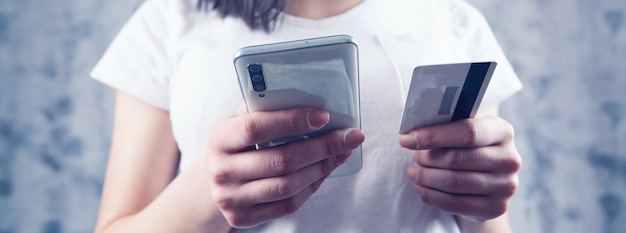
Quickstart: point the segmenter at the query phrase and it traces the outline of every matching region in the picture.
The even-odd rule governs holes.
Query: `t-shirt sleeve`
[[[168,42],[176,32],[175,18],[169,18],[168,12],[171,12],[171,6],[167,5],[176,1],[154,0],[148,0],[141,5],[117,35],[91,73],[92,77],[115,89],[126,93],[159,108],[169,110],[169,79],[173,69],[170,55],[168,51]]]
[[[479,109],[486,109],[500,103],[522,89],[522,85],[508,60],[502,50],[492,31],[483,15],[476,9],[464,0],[452,0],[450,7],[451,20],[450,22],[453,33],[460,41],[459,43],[463,44],[469,58],[473,61],[495,61],[498,63]]]

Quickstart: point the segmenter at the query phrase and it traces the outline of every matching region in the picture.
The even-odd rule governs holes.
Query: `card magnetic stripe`
[[[488,61],[483,63],[472,63],[470,67],[467,75],[456,106],[455,110],[451,119],[453,121],[471,117],[472,109],[475,103],[488,71],[489,71],[490,64]]]

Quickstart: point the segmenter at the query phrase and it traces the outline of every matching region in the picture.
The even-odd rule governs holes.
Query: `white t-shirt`
[[[367,137],[363,145],[363,168],[356,175],[327,179],[317,192],[295,213],[251,229],[233,229],[237,232],[459,232],[452,215],[424,204],[413,189],[413,183],[405,174],[407,168],[413,164],[409,151],[398,145],[398,131],[406,93],[413,68],[418,65],[478,61],[495,61],[499,63],[480,109],[487,108],[502,101],[520,89],[521,85],[481,14],[463,0],[366,0],[343,14],[319,20],[310,20],[287,15],[278,23],[276,30],[269,34],[261,31],[250,31],[240,19],[231,18],[221,19],[216,12],[203,13],[197,10],[195,0],[147,0],[137,11],[118,35],[91,74],[94,78],[157,107],[170,111],[174,136],[182,154],[180,165],[181,172],[204,153],[209,134],[216,123],[229,115],[243,102],[232,61],[235,51],[241,47],[258,44],[339,34],[349,34],[359,42],[362,127]]]

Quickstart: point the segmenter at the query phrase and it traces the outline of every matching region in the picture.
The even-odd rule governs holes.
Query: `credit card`
[[[435,65],[419,66],[414,69],[406,101],[402,120],[399,133],[403,134],[417,128],[454,121],[462,119],[474,117],[480,105],[482,99],[496,67],[496,62],[475,62],[473,63],[443,64]]]

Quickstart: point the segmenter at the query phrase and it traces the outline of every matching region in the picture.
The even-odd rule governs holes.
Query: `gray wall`
[[[518,232],[626,232],[626,120],[626,18],[626,0],[550,0],[514,1],[471,0],[483,11],[526,87],[524,91],[506,103],[502,113],[516,126],[518,148],[523,156],[524,164],[521,176],[521,190],[516,196],[513,206],[513,223]]]
[[[468,0],[483,11],[527,89],[504,104],[502,114],[516,126],[518,148],[524,158],[520,191],[515,197],[511,211],[513,225],[517,232],[626,232],[626,120],[626,21],[626,0],[536,0],[518,1]],[[88,73],[115,34],[141,1],[137,0],[60,0],[54,1],[0,0],[0,232],[90,232],[94,224],[106,161],[111,125],[112,93],[102,85],[88,78]]]

